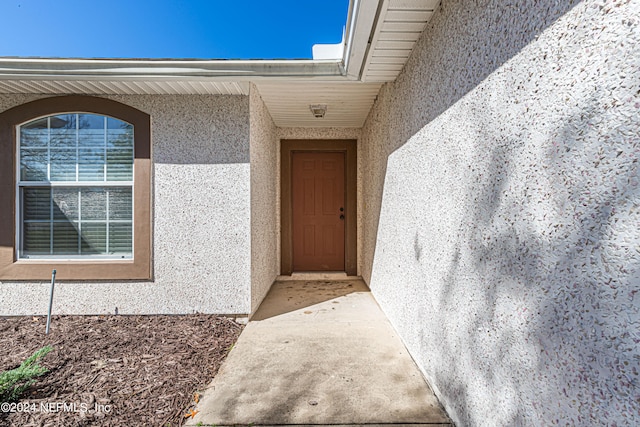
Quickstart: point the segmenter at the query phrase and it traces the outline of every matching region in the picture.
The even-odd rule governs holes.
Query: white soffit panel
[[[374,31],[370,49],[362,70],[362,81],[369,82],[381,82],[394,81],[408,59],[416,42],[427,24],[440,4],[440,0],[384,0]]]
[[[214,95],[249,95],[249,82],[192,81],[185,80],[165,81],[145,81],[73,80],[32,80],[28,79],[18,80],[0,80],[0,93],[63,94],[115,95],[134,94],[165,95],[191,94]]]
[[[356,82],[256,82],[257,88],[277,127],[354,127],[358,128],[362,126],[378,94],[381,83],[367,84]],[[322,118],[315,118],[310,110],[310,105],[326,105],[326,115]]]

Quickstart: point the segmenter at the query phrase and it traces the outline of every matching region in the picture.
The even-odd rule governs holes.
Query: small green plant
[[[5,371],[0,373],[0,403],[16,401],[21,394],[31,386],[35,382],[34,378],[42,375],[49,370],[39,365],[38,361],[52,350],[52,346],[45,346],[37,351],[23,362],[19,367],[12,370]]]

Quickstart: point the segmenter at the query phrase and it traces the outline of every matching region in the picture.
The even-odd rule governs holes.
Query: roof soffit
[[[333,59],[297,60],[203,60],[181,59],[105,59],[37,58],[0,58],[0,93],[22,93],[55,94],[73,93],[101,95],[118,94],[146,94],[157,95],[180,94],[225,95],[249,95],[251,81],[255,84],[277,125],[283,127],[361,127],[375,99],[382,83],[395,80],[434,10],[439,6],[441,0],[351,0],[344,41],[343,58]],[[312,104],[328,104],[326,118],[313,119],[308,107]]]

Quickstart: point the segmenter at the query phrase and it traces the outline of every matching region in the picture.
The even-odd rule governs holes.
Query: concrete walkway
[[[277,281],[256,314],[246,327],[215,378],[205,391],[197,407],[198,413],[187,425],[327,425],[408,424],[449,425],[450,421],[362,280],[324,281],[301,281]]]

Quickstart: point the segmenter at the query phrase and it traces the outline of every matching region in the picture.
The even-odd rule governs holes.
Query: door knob
[[[344,220],[344,214],[341,214],[340,217],[341,220]]]

